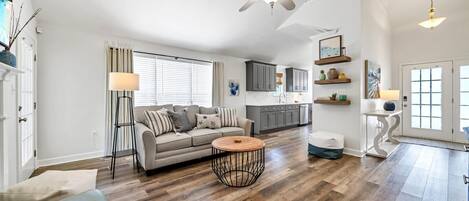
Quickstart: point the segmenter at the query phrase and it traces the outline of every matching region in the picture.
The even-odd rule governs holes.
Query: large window
[[[134,53],[134,72],[140,75],[140,90],[135,93],[135,106],[159,105],[166,104],[191,105],[211,106],[212,102],[212,72],[213,70],[212,63],[172,58],[139,53]]]

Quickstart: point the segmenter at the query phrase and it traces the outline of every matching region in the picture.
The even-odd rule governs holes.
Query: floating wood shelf
[[[351,79],[347,79],[349,78],[345,79],[341,79],[325,80],[315,80],[314,83],[318,85],[322,85],[337,84],[351,83]]]
[[[351,101],[349,100],[344,101],[330,100],[314,100],[315,105],[316,104],[320,104],[335,105],[350,105],[351,103]]]
[[[338,56],[340,57],[335,57],[323,59],[317,60],[315,62],[316,65],[323,65],[334,64],[339,63],[350,62],[352,61],[351,57],[345,56]]]

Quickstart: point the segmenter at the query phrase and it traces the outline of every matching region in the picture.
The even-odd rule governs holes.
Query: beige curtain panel
[[[122,72],[133,73],[133,50],[131,49],[122,48],[108,47],[106,53],[106,69],[107,67],[106,78],[110,72]],[[106,144],[105,148],[107,157],[111,155],[112,144],[113,140],[114,126],[117,97],[126,95],[127,96],[133,96],[133,92],[119,92],[111,91],[107,90],[109,81],[107,78],[106,93]],[[117,142],[117,151],[131,150],[131,131],[130,127],[124,127],[119,130]],[[119,113],[119,120],[122,122],[129,122],[129,119],[128,102],[122,100]]]
[[[212,97],[212,106],[224,106],[224,90],[227,85],[225,87],[224,80],[224,63],[220,62],[213,62],[213,78]]]

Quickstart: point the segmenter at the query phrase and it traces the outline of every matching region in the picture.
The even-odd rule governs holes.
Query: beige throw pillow
[[[220,118],[218,114],[196,114],[197,120],[197,128],[200,129],[204,128],[208,128],[212,129],[221,128],[221,123]]]
[[[170,132],[174,131],[174,125],[169,115],[168,114],[166,109],[160,109],[162,110],[154,111],[146,111],[144,112],[145,116],[145,122],[148,127],[152,130],[156,138],[159,135]]]

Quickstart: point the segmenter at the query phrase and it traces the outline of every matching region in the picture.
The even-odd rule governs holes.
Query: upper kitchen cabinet
[[[308,71],[294,68],[287,68],[286,71],[286,88],[287,92],[307,92],[308,90]]]
[[[246,61],[246,83],[247,91],[276,91],[276,65],[261,62],[253,61]]]

